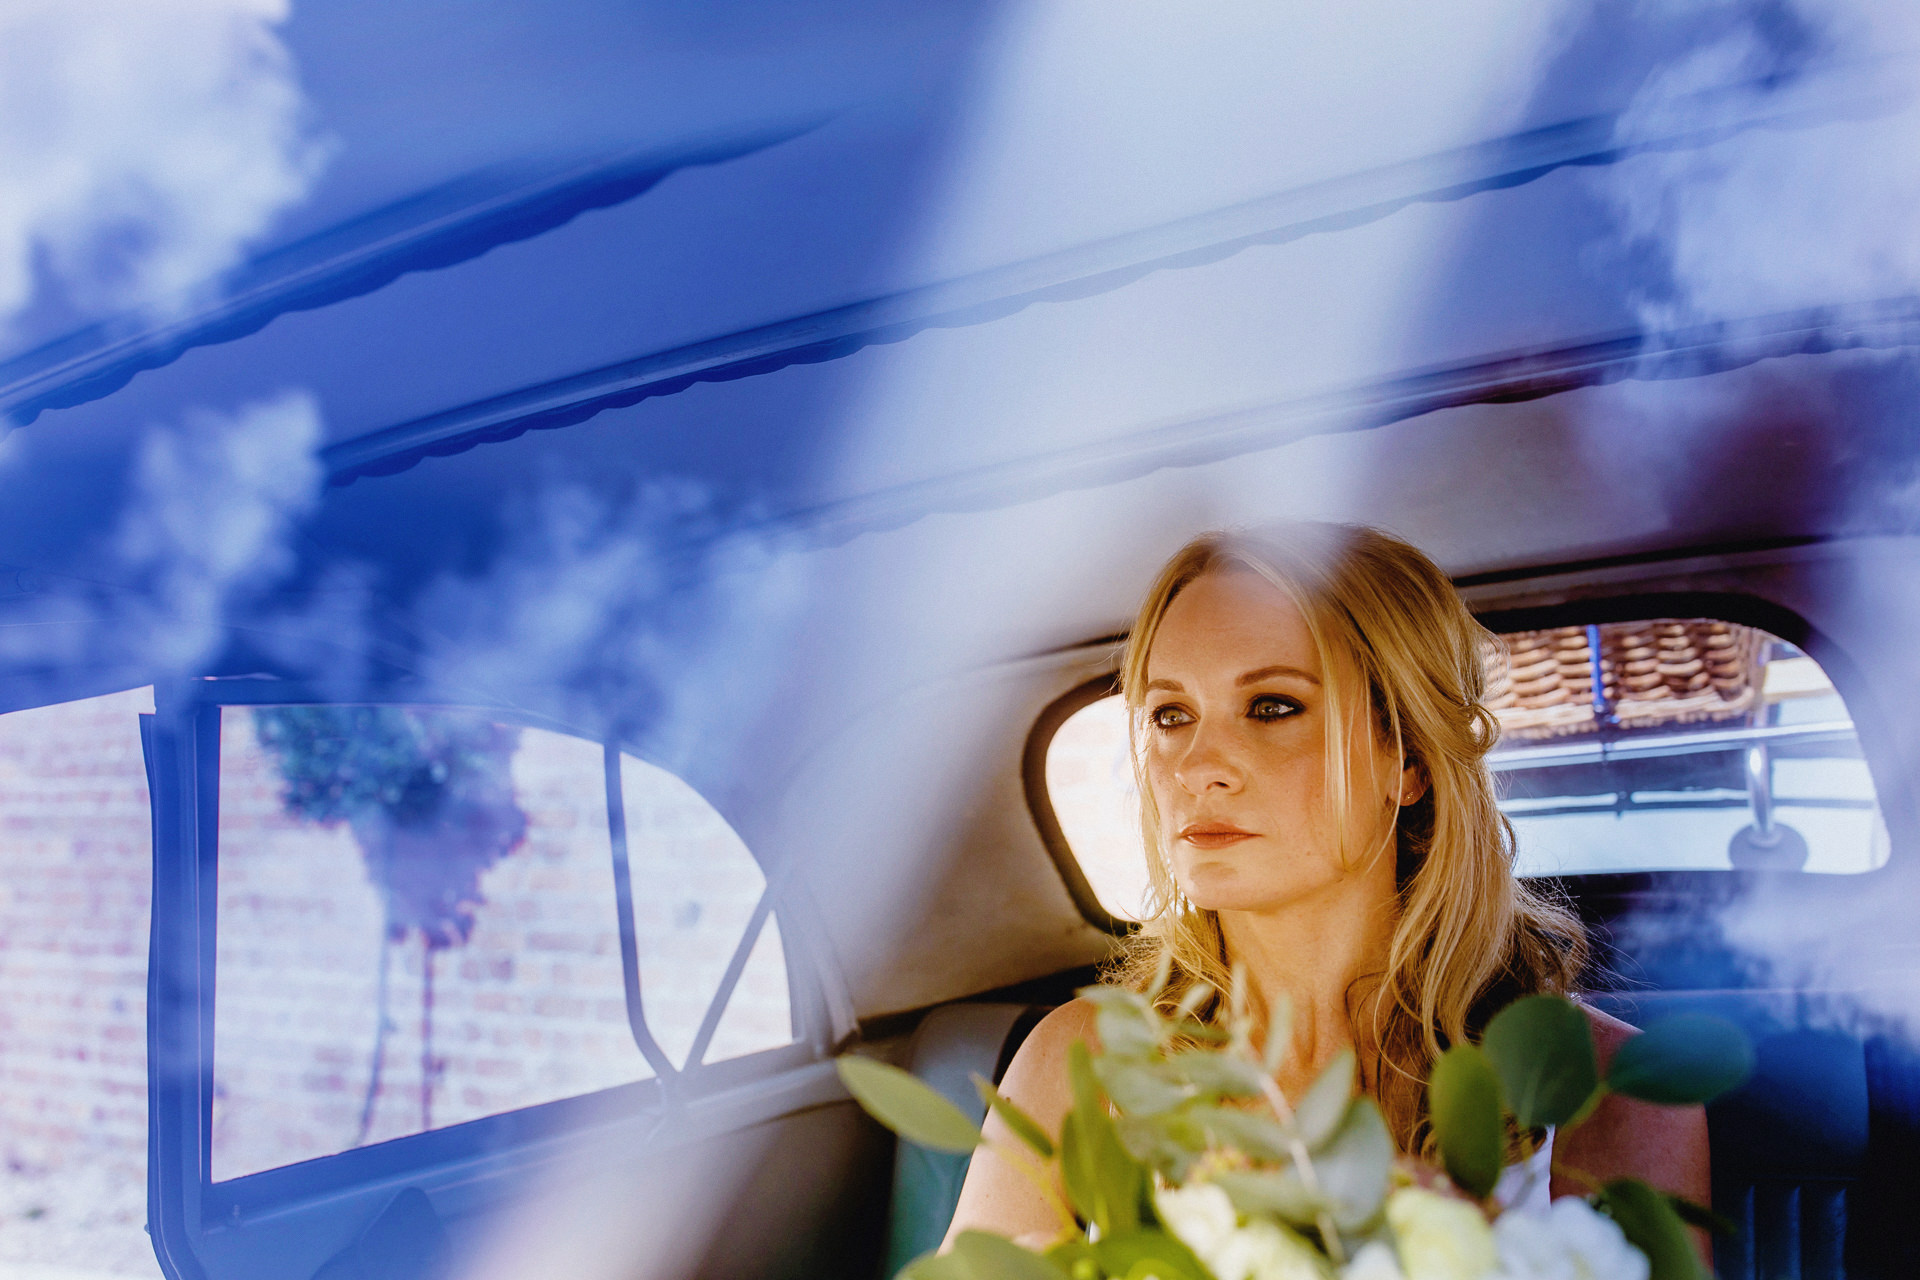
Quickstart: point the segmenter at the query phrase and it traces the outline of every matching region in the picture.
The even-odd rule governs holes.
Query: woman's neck
[[[1397,902],[1390,877],[1382,885],[1374,875],[1347,879],[1308,899],[1264,912],[1221,911],[1218,917],[1229,960],[1245,965],[1252,1002],[1262,1038],[1266,1035],[1265,1011],[1282,998],[1288,1003],[1293,1045],[1281,1078],[1308,1079],[1366,1030],[1354,1025],[1361,1006],[1349,1006],[1356,979],[1383,972],[1396,918]]]

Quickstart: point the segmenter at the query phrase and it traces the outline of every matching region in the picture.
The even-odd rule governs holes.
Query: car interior
[[[1142,908],[1143,874],[1116,671],[1134,609],[1159,563],[1196,532],[1316,519],[1381,526],[1430,553],[1486,628],[1494,768],[1522,874],[1567,895],[1598,943],[1586,999],[1630,1023],[1711,1010],[1748,1031],[1757,1069],[1709,1111],[1720,1278],[1910,1276],[1920,1265],[1905,1215],[1920,1190],[1920,957],[1910,925],[1920,893],[1920,526],[1913,513],[1916,304],[1829,281],[1662,327],[1618,249],[1623,186],[1675,182],[1672,157],[1862,155],[1901,106],[1866,101],[1861,70],[1674,88],[1713,33],[1600,4],[1549,23],[1515,0],[1460,19],[1389,2],[1390,41],[1335,22],[1294,30],[1253,5],[1178,20],[1165,6],[872,4],[808,16],[782,5],[496,6],[467,22],[422,4],[302,12],[284,33],[334,156],[311,196],[192,306],[82,324],[55,306],[19,321],[0,367],[0,931],[0,1078],[13,1081],[3,1205],[0,1260],[178,1280],[890,1276],[945,1236],[967,1161],[896,1141],[848,1097],[832,1059],[852,1051],[904,1066],[971,1114],[1043,1014],[1095,980]]]

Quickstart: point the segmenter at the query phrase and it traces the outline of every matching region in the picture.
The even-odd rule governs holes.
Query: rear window
[[[1516,828],[1518,873],[1525,876],[1747,868],[1850,875],[1883,866],[1890,847],[1870,775],[1845,703],[1815,659],[1788,642],[1755,627],[1695,617],[1580,626],[1504,634],[1486,656],[1490,704],[1502,726],[1502,739],[1490,757],[1503,810]],[[1097,697],[1061,721],[1045,752],[1045,788],[1053,813],[1039,816],[1043,828],[1079,870],[1101,909],[1121,921],[1138,919],[1145,906],[1146,877],[1124,708],[1118,696]]]
[[[1491,762],[1499,777],[1503,808],[1516,827],[1520,873],[1542,875],[1648,870],[1753,868],[1843,874],[1870,871],[1888,859],[1888,838],[1852,719],[1819,663],[1791,644],[1756,628],[1703,619],[1665,619],[1519,633],[1502,637],[1507,652],[1488,655],[1491,701],[1504,731]]]

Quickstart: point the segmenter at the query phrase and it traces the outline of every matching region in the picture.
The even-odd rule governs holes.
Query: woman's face
[[[1176,881],[1195,907],[1264,913],[1299,903],[1362,876],[1383,876],[1392,891],[1391,832],[1399,803],[1417,797],[1417,771],[1403,771],[1361,705],[1350,709],[1346,730],[1350,802],[1344,823],[1354,866],[1342,865],[1341,816],[1333,812],[1327,783],[1327,679],[1304,617],[1285,594],[1250,570],[1224,569],[1207,573],[1185,587],[1168,607],[1149,651],[1141,733],[1146,776]],[[1342,689],[1355,690],[1357,675],[1342,671]]]

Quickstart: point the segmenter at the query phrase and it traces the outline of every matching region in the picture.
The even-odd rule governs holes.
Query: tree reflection
[[[390,947],[417,930],[423,941],[421,1126],[431,1129],[433,1083],[440,1066],[432,1051],[434,953],[467,943],[483,899],[481,876],[522,844],[530,824],[515,795],[510,769],[520,730],[461,712],[381,706],[285,706],[254,709],[254,731],[282,777],[281,801],[288,815],[327,826],[348,824],[384,907],[376,1038],[355,1146],[368,1138],[384,1065]]]

